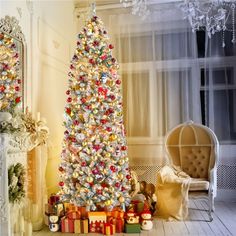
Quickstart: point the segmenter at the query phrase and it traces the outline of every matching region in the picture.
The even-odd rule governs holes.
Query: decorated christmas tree
[[[19,78],[19,55],[15,44],[13,38],[10,37],[6,34],[0,32],[0,112],[4,112],[6,111],[12,113],[17,105],[21,102],[20,89],[21,91],[21,81]]]
[[[62,180],[59,184],[64,198],[69,200],[79,206],[87,206],[91,211],[95,210],[99,207],[106,207],[111,209],[115,206],[119,205],[123,206],[129,204],[130,178],[130,173],[127,154],[127,147],[123,122],[121,85],[121,81],[117,72],[119,66],[116,60],[112,55],[113,45],[109,43],[109,38],[101,20],[97,16],[93,16],[86,24],[82,31],[78,35],[77,47],[71,62],[69,76],[69,88],[66,92],[67,96],[67,102],[64,115],[64,124],[66,129],[63,141],[62,161],[58,170],[61,172]]]

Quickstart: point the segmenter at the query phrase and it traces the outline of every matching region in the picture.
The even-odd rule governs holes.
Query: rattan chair
[[[217,187],[216,170],[217,172],[217,162],[219,154],[219,144],[216,136],[213,131],[209,128],[203,125],[194,123],[192,120],[187,122],[179,125],[170,130],[166,136],[165,141],[165,150],[169,159],[170,163],[176,166],[180,166],[182,170],[186,173],[191,177],[191,181],[189,189],[189,198],[197,199],[206,200],[208,204],[208,209],[210,220],[211,222],[213,220],[212,216],[212,212],[214,209],[214,198],[216,197]]]

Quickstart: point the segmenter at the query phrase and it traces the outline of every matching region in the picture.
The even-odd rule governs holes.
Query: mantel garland
[[[24,190],[25,182],[25,176],[26,172],[25,168],[21,163],[17,163],[10,166],[8,170],[8,176],[9,194],[9,201],[12,203],[20,203],[23,199],[25,196],[25,188]]]

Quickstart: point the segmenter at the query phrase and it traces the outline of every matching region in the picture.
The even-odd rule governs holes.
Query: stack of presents
[[[59,195],[51,195],[48,202],[45,206],[45,222],[49,227],[52,232],[60,231],[66,233],[98,233],[106,235],[112,235],[116,233],[139,233],[143,230],[151,230],[153,225],[152,220],[152,215],[150,210],[148,206],[145,202],[136,201],[132,201],[129,208],[126,212],[119,208],[115,208],[111,211],[105,211],[87,212],[85,207],[79,207],[67,202],[61,202]]]

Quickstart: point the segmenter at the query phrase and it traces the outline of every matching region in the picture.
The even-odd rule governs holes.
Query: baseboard
[[[218,188],[217,193],[216,201],[221,201],[232,202],[236,202],[236,189],[232,190],[224,189],[219,189]]]

